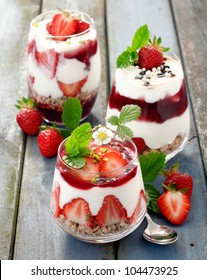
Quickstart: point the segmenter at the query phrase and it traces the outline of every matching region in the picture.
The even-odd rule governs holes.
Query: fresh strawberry
[[[103,177],[112,178],[118,176],[123,168],[127,163],[126,159],[124,159],[121,153],[117,151],[115,152],[109,152],[104,155],[100,158],[100,170],[101,174]]]
[[[83,32],[87,30],[88,28],[89,30],[90,24],[84,21],[77,21],[76,25],[76,29],[75,33],[78,34]]]
[[[55,211],[54,214],[56,218],[60,216],[62,212],[60,206],[59,207],[60,197],[60,187],[59,185],[52,191],[51,204],[51,209],[53,209]]]
[[[136,221],[139,215],[141,210],[142,210],[142,204],[145,200],[146,202],[146,197],[144,191],[142,190],[141,189],[140,193],[136,207],[132,215],[129,219],[129,222],[133,222]]]
[[[175,191],[168,191],[161,195],[158,199],[157,203],[160,210],[164,217],[173,224],[182,224],[186,219],[190,210],[190,199],[185,193],[184,195],[181,191],[177,191],[173,190]]]
[[[63,210],[63,214],[68,221],[71,221],[77,223],[81,225],[84,225],[88,227],[92,227],[94,222],[94,218],[91,213],[90,210],[88,202],[86,201],[82,198],[75,198],[70,202],[64,205]]]
[[[44,73],[47,77],[51,79],[55,77],[57,67],[59,59],[59,57],[58,53],[56,53],[54,49],[51,49],[45,52],[40,52],[36,51],[35,53],[35,57],[38,64],[44,72]]]
[[[47,27],[48,32],[52,35],[54,36],[58,36],[56,39],[56,40],[61,41],[65,41],[67,38],[67,36],[69,36],[75,33],[76,29],[76,27],[77,19],[76,19],[69,14],[68,12],[64,11],[61,12],[63,13],[57,14],[53,17],[52,22],[49,28],[49,24]],[[66,37],[64,37],[65,35]]]
[[[138,64],[140,68],[144,68],[150,70],[155,67],[155,68],[163,64],[163,56],[161,52],[153,46],[151,45],[147,45],[143,47],[139,50],[139,53]]]
[[[186,173],[176,172],[173,173],[171,173],[165,180],[163,184],[164,189],[166,189],[165,185],[166,186],[174,185],[176,188],[176,190],[186,189],[186,190],[185,194],[189,196],[190,197],[192,196],[193,184],[193,180],[190,174]]]
[[[39,130],[40,125],[41,127],[42,121],[42,116],[40,112],[36,109],[37,105],[31,98],[27,99],[26,98],[22,98],[22,100],[18,100],[17,103],[19,104],[15,105],[19,110],[20,110],[16,116],[16,120],[21,129],[27,134],[31,135],[35,135],[38,134]]]
[[[83,86],[86,82],[87,81],[87,77],[85,77],[85,78],[77,82],[70,84],[66,84],[60,81],[56,81],[58,82],[58,85],[61,90],[65,96],[70,97],[75,97],[80,91]]]
[[[92,158],[88,157],[85,158],[86,162],[86,165],[80,169],[79,168],[76,172],[75,170],[75,175],[81,179],[85,181],[95,182],[96,180],[99,176],[99,162]]]
[[[143,138],[139,137],[133,137],[132,140],[136,146],[138,151],[138,153],[140,156],[147,147]]]
[[[50,127],[51,128],[46,128],[46,129],[41,131],[37,137],[39,149],[42,155],[46,157],[52,157],[56,155],[57,155],[59,145],[63,140],[63,138],[59,133],[57,129]]]
[[[193,179],[191,175],[190,174],[179,171],[179,163],[175,163],[175,164],[171,166],[169,170],[163,170],[162,173],[165,177],[163,184],[164,191],[165,191],[172,186],[177,190],[184,190],[184,193],[190,197],[191,199],[193,188]]]
[[[127,214],[126,210],[117,198],[113,195],[109,195],[105,197],[102,205],[98,213],[96,218],[96,222],[101,226],[107,226],[119,223],[126,220],[127,218]]]

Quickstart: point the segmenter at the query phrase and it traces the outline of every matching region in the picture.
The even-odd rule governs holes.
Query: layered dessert
[[[142,176],[135,145],[130,139],[117,137],[117,134],[106,128],[101,126],[93,133],[93,137],[89,145],[90,152],[85,158],[85,163],[83,167],[79,168],[75,168],[70,165],[70,161],[67,154],[67,139],[60,145],[54,177],[51,201],[51,208],[52,214],[57,223],[68,233],[81,240],[91,242],[102,242],[102,243],[114,241],[124,237],[137,228],[144,218],[146,210],[146,201]],[[98,133],[101,140],[106,133],[110,136],[106,144],[97,143],[96,139]]]
[[[118,64],[115,74],[115,78],[109,99],[106,119],[111,115],[118,115],[123,105],[128,104],[136,104],[140,106],[141,110],[141,116],[127,125],[134,131],[134,141],[141,155],[155,150],[167,153],[167,159],[169,159],[182,149],[188,137],[190,128],[190,121],[188,100],[184,75],[180,61],[175,55],[162,53],[160,49],[149,43],[146,46],[140,48],[137,52],[136,60],[124,66]]]
[[[76,11],[65,11],[54,11],[45,13],[38,16],[31,22],[28,40],[28,52],[27,59],[29,96],[38,104],[38,108],[46,121],[60,123],[62,122],[62,108],[65,101],[71,97],[76,97],[80,99],[83,111],[82,120],[90,113],[95,102],[100,81],[100,55],[97,37],[97,33],[92,19],[87,14]]]

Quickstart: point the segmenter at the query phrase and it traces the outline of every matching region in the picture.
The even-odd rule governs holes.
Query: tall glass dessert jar
[[[133,140],[137,146],[138,150],[140,154],[145,154],[150,151],[159,151],[167,153],[166,160],[168,160],[182,150],[188,138],[190,127],[190,117],[188,100],[185,80],[182,66],[179,60],[175,55],[168,53],[161,53],[165,49],[159,45],[160,37],[157,41],[154,37],[154,45],[149,43],[140,47],[135,61],[128,63],[125,68],[119,58],[123,58],[123,54],[118,57],[117,64],[117,68],[115,74],[115,79],[109,99],[106,118],[114,114],[118,115],[123,105],[130,104],[135,104],[140,106],[141,110],[141,116],[136,120],[127,125],[134,131],[134,136]],[[137,31],[143,30],[146,25]]]
[[[81,102],[83,110],[82,119],[86,118],[91,111],[95,102],[99,87],[101,66],[100,65],[100,54],[97,36],[97,32],[95,28],[93,19],[85,13],[78,11],[68,10],[60,11],[56,10],[41,14],[31,21],[28,40],[27,62],[29,95],[38,105],[38,109],[42,114],[45,121],[50,122],[55,122],[62,125],[62,108],[64,103],[68,98],[73,97],[79,98]]]

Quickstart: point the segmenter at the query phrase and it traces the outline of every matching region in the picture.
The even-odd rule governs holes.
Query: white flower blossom
[[[114,135],[114,134],[111,130],[106,128],[107,127],[99,127],[93,134],[92,136],[94,140],[94,141],[97,145],[108,144],[111,140]]]

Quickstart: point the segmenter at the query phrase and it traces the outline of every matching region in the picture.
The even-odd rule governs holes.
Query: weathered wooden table
[[[0,0],[0,136],[0,259],[39,259],[43,260],[50,259],[145,259],[149,260],[158,259],[174,260],[207,259],[207,186],[206,182],[207,162],[207,68],[207,1],[203,0],[170,1],[164,0],[118,0],[52,0]],[[181,57],[186,75],[191,107],[191,131],[189,141],[185,149],[170,162],[180,161],[182,171],[191,173],[194,180],[194,189],[192,201],[192,208],[187,220],[183,225],[175,227],[179,234],[179,238],[176,243],[168,246],[162,246],[149,243],[143,239],[142,233],[146,225],[145,220],[140,228],[121,241],[107,244],[90,244],[79,241],[64,233],[53,221],[50,216],[49,205],[49,200],[56,158],[50,159],[43,158],[39,151],[36,137],[28,137],[23,134],[17,125],[15,119],[17,111],[14,105],[17,99],[27,95],[26,70],[26,54],[27,34],[30,20],[43,11],[54,9],[58,6],[62,8],[69,8],[82,10],[88,13],[94,18],[98,32],[102,58],[102,69],[101,84],[98,98],[91,114],[88,119],[92,124],[104,123],[107,101],[114,75],[116,58],[128,45],[134,33],[140,25],[147,23],[154,34],[162,37],[164,45],[171,46],[171,51]],[[163,218],[154,217],[160,223],[167,223]]]

